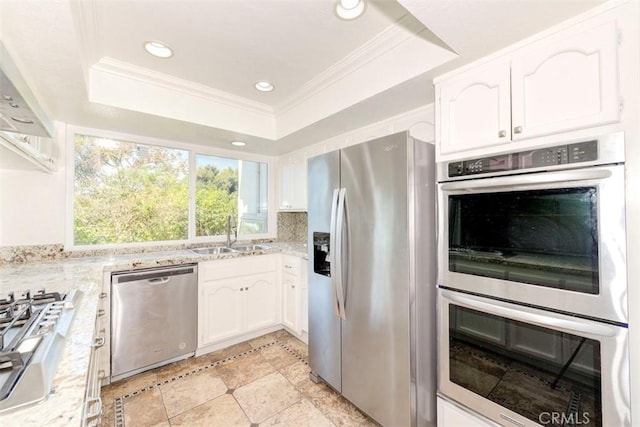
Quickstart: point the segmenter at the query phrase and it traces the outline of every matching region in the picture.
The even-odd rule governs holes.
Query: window
[[[258,234],[267,232],[267,164],[198,154],[196,158],[196,236],[211,236],[224,234],[228,223],[240,234]]]
[[[265,236],[269,232],[268,209],[268,164],[264,162],[235,159],[195,153],[187,149],[162,146],[80,134],[75,134],[74,139],[72,209],[73,217],[71,246],[127,245],[154,242],[220,240],[226,235],[227,224],[241,237]]]
[[[82,135],[75,135],[74,173],[74,245],[90,245],[158,241],[183,240],[188,239],[188,151]]]

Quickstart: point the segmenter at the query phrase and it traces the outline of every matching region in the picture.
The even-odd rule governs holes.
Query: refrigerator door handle
[[[335,188],[333,193],[332,200],[330,226],[329,249],[330,276],[331,280],[330,280],[332,288],[333,304],[334,313],[336,317],[340,317],[340,312],[339,303],[337,297],[337,289],[336,282],[338,275],[336,259],[336,223],[339,193],[340,189]]]
[[[336,232],[335,260],[337,261],[337,269],[336,267],[337,278],[336,282],[337,288],[337,296],[339,312],[339,316],[346,321],[345,298],[344,290],[345,286],[343,279],[344,275],[345,267],[342,262],[343,258],[344,240],[344,231],[346,211],[346,188],[341,188],[339,194],[337,213]]]

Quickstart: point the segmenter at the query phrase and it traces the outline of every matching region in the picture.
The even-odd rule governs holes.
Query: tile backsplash
[[[278,241],[307,243],[307,212],[278,212],[277,217],[277,229]]]

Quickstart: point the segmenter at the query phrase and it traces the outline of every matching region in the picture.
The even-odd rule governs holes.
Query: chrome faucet
[[[226,231],[226,247],[231,247],[231,245],[237,241],[237,233],[236,224],[234,218],[230,213],[227,218]],[[234,238],[232,242],[231,240],[231,230],[233,226],[234,232]],[[233,225],[232,227],[232,223],[233,221]]]

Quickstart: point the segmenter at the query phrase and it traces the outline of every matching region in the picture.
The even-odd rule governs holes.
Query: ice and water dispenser
[[[330,233],[317,232],[313,232],[313,264],[315,273],[326,276],[330,276],[330,264],[329,260],[330,248]]]

